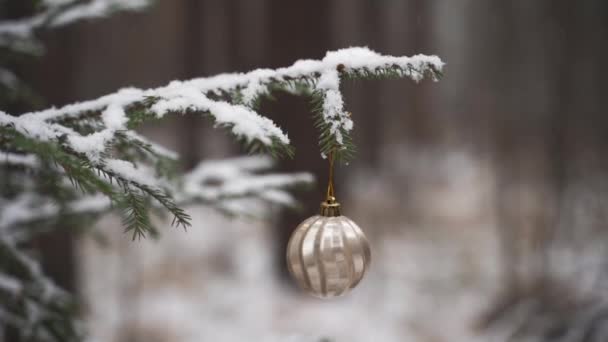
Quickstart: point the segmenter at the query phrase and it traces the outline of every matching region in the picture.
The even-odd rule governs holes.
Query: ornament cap
[[[325,200],[327,201],[322,202],[320,208],[320,212],[321,216],[330,217],[334,217],[341,216],[340,205],[333,196],[327,196],[329,197]]]

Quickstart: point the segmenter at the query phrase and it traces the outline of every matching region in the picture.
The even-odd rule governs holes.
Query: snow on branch
[[[150,0],[91,0],[87,1],[75,0],[43,0],[41,3],[42,10],[32,16],[14,20],[8,20],[0,21],[0,46],[7,47],[13,50],[28,53],[36,53],[41,50],[41,46],[37,42],[35,36],[36,30],[43,28],[64,26],[80,20],[94,18],[104,17],[116,11],[125,10],[141,10],[150,4]]]
[[[259,208],[266,204],[275,204],[283,206],[295,206],[296,202],[289,192],[291,188],[307,186],[314,182],[314,177],[309,173],[293,173],[289,174],[267,173],[274,165],[274,160],[265,156],[247,156],[214,161],[203,161],[191,171],[183,175],[182,183],[172,185],[172,190],[177,206],[196,204],[213,207],[231,215],[259,216]],[[53,199],[30,192],[26,192],[10,200],[0,200],[0,234],[11,238],[16,241],[28,240],[29,236],[24,236],[20,226],[55,218],[61,214],[66,215],[99,214],[113,209],[110,199],[102,195],[88,195],[69,202],[62,207]],[[5,158],[19,165],[38,166],[38,161],[32,156],[19,156],[8,153]]]
[[[0,123],[12,122],[19,131],[39,139],[48,140],[67,134],[73,149],[95,159],[103,152],[103,146],[112,139],[115,132],[122,130],[146,116],[159,118],[169,113],[201,112],[211,114],[217,125],[229,128],[235,136],[251,144],[258,143],[274,152],[289,153],[289,138],[275,123],[257,113],[252,106],[257,98],[277,88],[303,94],[314,94],[321,99],[322,123],[327,126],[329,135],[334,138],[330,148],[344,148],[343,136],[352,130],[354,124],[345,110],[340,88],[340,78],[399,77],[408,77],[416,81],[428,76],[436,80],[440,75],[444,63],[436,56],[417,55],[412,57],[398,57],[381,55],[366,48],[350,48],[327,53],[323,60],[299,60],[290,67],[275,69],[260,69],[247,73],[224,74],[208,78],[200,78],[187,81],[175,81],[164,87],[145,90],[133,88],[126,88],[98,99],[26,114],[14,120],[0,113]],[[83,137],[62,125],[54,124],[93,115],[105,125],[105,129]]]
[[[38,166],[39,162],[38,158],[32,154],[26,154],[10,153],[6,153],[0,154],[0,165],[4,164],[9,165],[21,166],[28,167],[32,168]]]
[[[270,169],[274,164],[271,158],[260,156],[252,156],[239,158],[215,161],[204,161],[183,177],[183,191],[175,197],[180,202],[202,203],[211,205],[233,215],[257,216],[258,209],[262,203],[271,203],[286,206],[296,206],[296,201],[287,190],[299,186],[306,186],[314,182],[314,178],[310,173],[272,174],[259,174],[260,171]]]
[[[72,297],[57,286],[43,274],[39,264],[15,244],[15,242],[0,234],[0,327],[13,326],[18,334],[20,340],[57,342],[64,341],[77,341],[83,336],[76,321],[71,318],[76,309]]]
[[[354,149],[350,135],[354,123],[345,109],[340,87],[341,81],[356,78],[395,78],[408,77],[417,82],[426,77],[436,80],[440,77],[443,64],[439,57],[421,55],[402,57],[382,55],[365,48],[357,47],[328,52],[322,60],[301,60],[288,67],[275,69],[260,69],[245,73],[224,74],[213,77],[171,82],[168,86],[152,89],[127,88],[97,99],[25,114],[15,117],[0,111],[0,134],[5,136],[10,146],[0,146],[5,151],[34,154],[44,163],[60,167],[71,183],[86,193],[102,193],[115,204],[125,209],[125,225],[138,234],[151,230],[146,213],[150,205],[148,199],[154,200],[174,215],[177,225],[188,226],[190,217],[175,204],[175,189],[169,181],[171,170],[168,166],[177,155],[150,142],[133,132],[134,128],[143,121],[157,119],[169,114],[199,113],[210,117],[218,127],[225,128],[251,152],[268,152],[274,155],[293,155],[288,135],[272,121],[257,111],[259,100],[274,91],[286,91],[310,98],[314,104],[315,124],[321,133],[319,141],[322,156],[334,151],[338,158],[347,159]],[[289,201],[286,196],[272,191],[264,192],[263,187],[287,181],[281,178],[272,177],[265,179],[248,180],[248,186],[238,182],[225,183],[222,188],[198,193],[195,197],[202,201],[209,200],[224,200],[229,192],[238,195],[253,194],[275,200]]]
[[[293,155],[288,135],[272,121],[259,113],[259,100],[276,91],[285,91],[310,98],[320,136],[319,143],[322,156],[332,151],[340,158],[349,158],[354,148],[350,134],[355,125],[345,107],[340,88],[341,81],[359,78],[409,78],[417,82],[426,77],[437,81],[444,65],[437,56],[400,57],[381,55],[366,48],[350,48],[327,53],[321,60],[301,60],[288,67],[276,69],[260,69],[246,73],[223,74],[213,77],[171,82],[168,86],[152,89],[127,88],[97,99],[15,116],[0,111],[0,179],[3,183],[0,199],[0,298],[22,302],[0,301],[0,322],[19,327],[27,340],[48,341],[65,341],[79,334],[69,316],[71,308],[69,300],[42,276],[34,262],[18,247],[20,242],[26,242],[44,227],[75,216],[84,219],[116,208],[120,209],[126,231],[133,232],[133,238],[156,232],[149,214],[162,207],[173,216],[173,225],[188,227],[190,218],[181,206],[193,203],[214,207],[228,214],[259,216],[261,207],[269,203],[292,207],[295,202],[288,189],[313,182],[310,174],[276,174],[263,172],[272,166],[272,159],[257,156],[230,160],[204,162],[181,177],[175,178],[178,154],[146,139],[134,131],[138,124],[170,114],[201,114],[213,119],[217,127],[225,128],[251,152],[268,152],[275,155]],[[87,2],[68,0],[44,0],[46,10],[34,18],[12,23],[0,23],[0,47],[7,37],[30,38],[36,28],[61,24],[102,13],[114,5],[134,9],[145,1],[92,0]],[[56,336],[39,320],[47,321],[48,316],[57,317],[52,326],[64,332]],[[0,74],[0,83],[6,86],[16,83],[9,73]],[[2,263],[4,259],[21,268],[16,271]]]

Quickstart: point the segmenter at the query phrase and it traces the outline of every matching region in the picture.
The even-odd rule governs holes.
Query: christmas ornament
[[[343,295],[358,284],[363,277],[370,264],[371,258],[369,243],[359,226],[346,216],[341,215],[340,205],[334,197],[333,175],[334,153],[329,155],[329,179],[326,200],[321,203],[320,213],[305,220],[295,229],[289,241],[287,249],[287,262],[289,271],[301,287],[313,295],[322,298],[328,298]]]

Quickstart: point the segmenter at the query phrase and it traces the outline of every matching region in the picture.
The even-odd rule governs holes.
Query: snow
[[[113,139],[114,135],[113,136],[114,130],[103,130],[103,131],[92,133],[86,136],[78,135],[72,135],[68,137],[68,141],[73,150],[77,152],[83,153],[87,155],[92,161],[99,162],[100,160],[100,155],[105,149],[107,144]]]
[[[312,182],[312,178],[309,174],[296,175],[275,175],[259,176],[254,179],[249,179],[245,177],[242,178],[232,179],[231,182],[221,187],[219,191],[224,196],[239,196],[250,193],[263,191],[266,189],[271,188],[280,187],[295,181],[306,182]]]
[[[339,144],[343,142],[342,132],[352,131],[353,123],[345,109],[340,87],[340,70],[347,72],[356,70],[373,72],[377,68],[401,67],[414,80],[419,80],[430,67],[440,71],[444,64],[435,56],[398,57],[379,54],[366,48],[356,47],[329,52],[320,60],[300,60],[288,67],[274,69],[259,69],[246,73],[223,74],[212,77],[170,82],[167,86],[151,89],[126,88],[96,99],[24,114],[17,117],[0,112],[0,126],[11,126],[27,137],[40,141],[54,141],[82,154],[93,164],[102,165],[124,178],[155,189],[168,188],[175,191],[178,201],[199,201],[232,211],[241,212],[253,211],[260,199],[281,204],[292,203],[291,196],[279,189],[301,183],[311,183],[312,177],[307,174],[281,175],[261,175],[254,172],[265,168],[269,161],[254,158],[231,165],[214,162],[202,164],[184,177],[184,189],[172,189],[166,180],[155,176],[152,170],[143,166],[138,167],[127,161],[106,156],[108,145],[119,131],[145,142],[144,138],[128,129],[128,109],[135,105],[150,104],[149,110],[159,118],[171,113],[186,113],[192,111],[211,114],[217,126],[226,127],[236,136],[250,142],[255,140],[269,146],[277,140],[283,144],[289,144],[289,138],[274,122],[248,107],[259,95],[268,91],[268,86],[278,81],[288,85],[290,80],[306,79],[306,92],[317,91],[323,95],[323,116]],[[0,228],[25,220],[29,217],[46,217],[57,213],[57,206],[49,202],[35,206],[32,198],[23,198],[11,212],[3,210],[0,220]],[[78,120],[83,114],[98,113],[103,128],[85,136],[57,122],[64,119]],[[5,162],[33,165],[34,159],[7,154]],[[233,94],[235,103],[210,99],[207,94]],[[178,155],[152,143],[153,152],[175,159]],[[140,6],[141,1],[126,1],[123,6]],[[243,104],[238,103],[235,91],[240,91]],[[22,32],[18,25],[4,29]],[[93,1],[107,4],[111,1]],[[75,203],[72,208],[81,208]]]
[[[260,197],[270,203],[274,203],[285,206],[293,206],[296,202],[293,196],[289,193],[285,191],[279,190],[271,190],[273,189],[267,190],[267,189],[260,193]],[[311,179],[307,179],[306,181],[312,180],[312,176]]]
[[[253,81],[242,91],[243,99],[243,103],[248,106],[252,104],[256,98],[260,96],[268,93],[268,88],[264,85],[257,81]]]
[[[73,202],[68,205],[69,212],[76,213],[93,213],[106,211],[110,208],[111,204],[110,200],[105,196],[101,195],[94,195],[85,197]]]
[[[104,123],[108,129],[119,129],[124,128],[128,120],[126,116],[125,112],[123,108],[117,104],[110,104],[102,113],[102,118]]]
[[[24,193],[15,199],[10,201],[0,201],[0,234],[17,241],[21,241],[29,237],[24,230],[19,229],[19,225],[30,223],[37,220],[56,218],[61,209],[52,199],[44,198],[38,195],[31,193]],[[61,213],[70,214],[95,213],[103,212],[109,210],[111,205],[110,201],[107,197],[100,195],[94,195],[92,196],[85,196],[66,204],[65,210]]]
[[[159,118],[171,112],[185,112],[189,110],[194,110],[202,112],[209,112],[214,116],[217,125],[231,127],[231,132],[250,141],[256,139],[267,145],[272,144],[272,138],[276,138],[284,144],[289,144],[289,138],[269,119],[259,115],[247,107],[240,105],[233,105],[227,102],[210,100],[198,90],[190,86],[186,86],[173,82],[170,86],[146,91],[133,88],[123,89],[114,94],[105,96],[95,100],[69,105],[59,109],[53,108],[38,112],[27,113],[19,117],[12,117],[0,111],[0,124],[13,123],[18,131],[31,137],[46,141],[54,139],[64,134],[68,134],[68,141],[73,149],[79,152],[84,153],[93,160],[98,160],[106,145],[113,137],[116,131],[126,129],[127,120],[124,108],[136,102],[145,100],[148,96],[161,99],[150,108]],[[82,113],[102,110],[102,119],[106,126],[104,130],[83,136],[62,126],[47,122],[70,116],[74,117]]]
[[[308,173],[278,174],[261,174],[253,173],[272,167],[273,163],[270,158],[261,156],[252,156],[216,161],[204,161],[183,177],[183,192],[176,196],[177,201],[188,202],[202,201],[204,203],[215,203],[215,205],[235,214],[242,214],[253,215],[257,210],[260,198],[265,202],[289,206],[295,205],[293,198],[285,189],[300,184],[309,184],[314,182],[314,177]]]
[[[170,112],[183,112],[192,111],[209,112],[213,115],[217,125],[222,126],[224,125],[231,126],[232,133],[240,137],[244,137],[249,141],[258,140],[269,146],[272,142],[272,137],[276,137],[284,144],[289,144],[289,138],[275,125],[273,121],[258,114],[245,106],[239,105],[233,105],[227,102],[221,101],[212,101],[205,97],[199,90],[187,85],[180,85],[173,83],[168,88],[157,91],[150,91],[148,96],[156,96],[164,98],[152,106],[151,110],[161,117]]]
[[[0,291],[10,291],[23,303],[23,310],[13,311],[9,305],[9,310],[4,310],[4,305],[0,305],[0,319],[8,320],[17,325],[20,332],[30,340],[48,340],[49,332],[46,323],[55,318],[56,311],[64,308],[68,303],[70,297],[53,283],[50,279],[44,276],[38,263],[28,255],[26,251],[17,247],[14,241],[5,235],[0,233],[0,245],[5,255],[9,255],[11,265],[8,269],[10,274],[1,273],[6,270],[0,270]]]
[[[129,138],[133,139],[138,140],[143,143],[149,145],[151,150],[156,154],[163,157],[173,160],[179,159],[179,155],[174,151],[170,150],[163,146],[155,143],[151,141],[145,137],[133,131],[129,131],[125,133]]]
[[[0,242],[3,248],[11,249],[13,251],[10,253],[16,260],[21,268],[23,267],[28,279],[37,286],[37,292],[36,294],[40,296],[41,300],[46,302],[51,300],[54,297],[60,297],[66,294],[50,280],[43,276],[40,266],[37,262],[24,252],[17,249],[14,242],[5,236],[0,235]],[[15,287],[14,282],[11,286]]]
[[[4,45],[5,39],[7,40],[16,38],[26,39],[33,33],[33,29],[43,24],[46,15],[37,15],[35,16],[23,19],[11,21],[6,21],[0,22],[0,45]]]
[[[83,3],[72,7],[56,16],[51,22],[50,26],[62,26],[84,19],[100,17],[103,17],[116,10],[140,10],[145,8],[149,4],[149,0],[95,0],[87,3]],[[66,2],[61,0],[60,0],[52,2]]]
[[[339,90],[340,79],[337,69],[332,69],[324,72],[320,78],[316,88],[324,92],[323,113],[325,121],[329,124],[331,134],[336,135],[336,140],[341,146],[343,143],[343,139],[341,129],[348,131],[352,130],[353,126],[353,122],[349,117],[347,112],[344,111],[344,104],[341,92]]]
[[[30,192],[24,192],[15,199],[7,200],[0,200],[0,235],[11,236],[14,240],[18,241],[23,240],[22,231],[16,226],[38,220],[56,217],[62,208],[53,200]],[[110,208],[110,202],[107,197],[100,195],[94,195],[90,196],[84,196],[67,204],[65,213],[94,213],[106,211]]]
[[[21,292],[22,288],[20,282],[16,279],[10,276],[6,275],[0,273],[0,292],[7,292],[12,295],[16,296]]]
[[[119,103],[114,103],[107,106],[107,107],[101,114],[102,120],[106,127],[104,130],[90,134],[86,136],[82,136],[77,134],[73,134],[68,137],[68,140],[75,151],[86,154],[90,159],[96,162],[100,161],[100,154],[106,149],[106,145],[111,142],[117,130],[125,130],[128,119],[124,110]]]
[[[339,144],[343,143],[342,131],[351,131],[354,124],[345,110],[340,88],[339,67],[346,71],[358,69],[372,70],[379,68],[398,66],[407,70],[407,75],[418,82],[429,67],[440,71],[444,65],[437,56],[418,55],[413,57],[400,57],[381,55],[366,48],[357,47],[328,52],[322,60],[299,60],[289,67],[275,69],[259,69],[246,73],[222,74],[214,77],[193,79],[188,81],[174,81],[163,87],[145,90],[134,88],[127,88],[97,99],[25,114],[17,118],[0,113],[0,124],[10,122],[23,134],[45,141],[67,134],[69,144],[74,150],[86,154],[91,160],[98,161],[107,143],[112,140],[117,130],[126,130],[127,117],[126,110],[130,105],[143,102],[150,98],[156,99],[150,110],[159,117],[172,113],[185,113],[190,111],[207,112],[214,117],[216,125],[229,128],[233,134],[250,142],[256,140],[270,146],[275,138],[284,144],[289,144],[289,138],[273,121],[257,113],[248,107],[257,96],[268,91],[267,85],[273,82],[304,78],[316,79],[316,85],[310,86],[322,93],[324,98],[323,109],[324,118]],[[58,119],[70,117],[77,118],[81,113],[101,112],[101,118],[105,126],[103,130],[84,136],[52,122]],[[229,93],[241,88],[244,105],[212,100],[205,94],[212,93]]]
[[[0,67],[0,84],[10,89],[14,89],[17,85],[19,81],[18,80],[15,74],[11,71],[7,69],[3,68]]]
[[[30,220],[34,217],[47,217],[55,214],[58,212],[58,208],[53,202],[48,202],[41,204],[38,203],[40,198],[36,195],[31,193],[23,193],[16,198],[9,201],[0,202],[2,204],[0,214],[0,233],[4,229],[14,226],[16,223]]]
[[[83,285],[83,297],[90,309],[86,318],[90,331],[89,341],[119,341],[126,331],[144,340],[148,336],[159,336],[172,341],[219,341],[226,342],[249,341],[340,341],[363,342],[377,341],[396,342],[435,341],[482,342],[490,339],[476,337],[472,327],[480,310],[490,301],[494,276],[487,274],[498,257],[495,246],[476,239],[469,242],[471,235],[458,239],[442,234],[429,233],[430,228],[418,231],[403,229],[386,231],[386,224],[364,226],[375,246],[374,263],[369,273],[359,286],[346,296],[328,301],[317,300],[288,285],[277,273],[277,251],[276,230],[265,221],[249,220],[230,220],[206,208],[192,209],[193,227],[187,234],[165,234],[157,241],[142,241],[136,248],[120,242],[124,237],[113,229],[119,221],[109,216],[100,223],[100,230],[106,229],[111,248],[100,247],[89,237],[79,243],[79,275]],[[471,256],[491,261],[488,266],[471,265]],[[131,264],[125,265],[123,260],[130,260]]]
[[[150,0],[93,0],[86,2],[80,2],[76,0],[45,0],[42,2],[44,10],[32,16],[21,19],[0,21],[0,46],[4,46],[14,50],[32,53],[36,53],[41,49],[34,36],[37,29],[44,27],[57,27],[67,25],[77,21],[92,18],[104,17],[113,12],[120,10],[127,10],[134,11],[144,9],[150,2]]]
[[[163,186],[170,189],[178,205],[184,205],[195,202],[225,210],[234,214],[255,216],[263,202],[287,206],[293,206],[296,202],[286,189],[290,187],[314,182],[314,177],[308,173],[279,174],[275,173],[259,174],[273,167],[274,163],[271,158],[262,156],[249,156],[214,161],[210,160],[202,162],[183,177],[183,185],[174,185],[163,182]],[[15,234],[11,229],[23,224],[37,220],[55,217],[62,210],[53,200],[30,192],[25,192],[18,197],[9,201],[0,199],[0,233]],[[129,180],[157,189],[159,182],[155,177],[152,170],[144,167],[137,168],[130,163],[119,159],[108,159],[105,164],[106,168]],[[111,210],[111,201],[105,195],[88,195],[67,203],[64,212],[72,214],[101,213]],[[19,164],[27,163],[37,167],[37,159],[30,155],[7,154],[7,159]]]
[[[30,154],[20,154],[7,152],[3,152],[5,153],[0,154],[0,164],[18,165],[30,167],[35,167],[39,165],[39,160],[37,156]]]
[[[225,162],[206,162],[184,176],[183,189],[156,175],[150,167],[107,156],[106,150],[119,131],[132,138],[150,143],[127,127],[129,107],[150,104],[149,110],[159,118],[171,113],[199,112],[211,114],[217,126],[226,127],[236,136],[250,142],[255,140],[270,146],[277,140],[283,144],[289,144],[289,138],[273,121],[247,107],[274,82],[286,84],[295,79],[307,79],[305,92],[317,91],[323,95],[323,117],[339,144],[343,143],[342,133],[353,129],[353,121],[345,110],[341,92],[339,71],[368,70],[398,66],[405,69],[408,76],[417,81],[429,67],[440,71],[444,64],[435,56],[400,57],[381,55],[366,48],[357,47],[328,52],[322,60],[298,60],[292,66],[275,69],[259,69],[246,73],[223,74],[212,77],[170,82],[167,86],[151,89],[126,88],[96,99],[24,114],[17,117],[0,111],[0,126],[11,126],[25,136],[42,142],[53,141],[79,153],[95,165],[101,165],[123,178],[152,188],[169,190],[179,203],[199,202],[236,214],[255,214],[263,203],[274,203],[282,205],[294,205],[294,200],[283,188],[314,181],[310,174],[257,174],[271,164],[267,159],[255,157]],[[52,217],[58,213],[59,207],[47,198],[41,198],[28,193],[5,206],[0,213],[0,229],[39,218]],[[78,120],[83,114],[100,113],[98,118],[103,128],[85,136],[57,122],[66,119]],[[68,208],[74,212],[105,212],[109,203],[85,197],[82,202],[69,203]],[[33,156],[6,154],[2,162],[33,167],[37,162]],[[150,142],[152,151],[172,159],[178,158],[175,153]],[[207,94],[234,94],[234,103],[210,99]],[[239,99],[235,91],[240,91],[242,104],[237,103]],[[21,32],[17,25],[9,29]]]
[[[417,55],[412,57],[398,57],[387,55],[382,55],[365,47],[352,47],[333,51],[329,51],[322,60],[299,60],[289,67],[279,68],[275,70],[269,69],[259,69],[246,73],[239,73],[221,74],[213,77],[194,79],[187,82],[204,92],[215,90],[229,91],[240,87],[244,87],[252,83],[267,84],[273,79],[298,78],[307,76],[318,75],[322,78],[326,73],[334,73],[340,65],[346,71],[365,68],[371,70],[378,68],[396,66],[404,68],[416,68],[424,71],[430,66],[442,71],[444,64],[438,56]],[[332,83],[328,80],[332,77],[327,77],[328,83],[323,85],[323,89],[331,89],[338,90],[339,82],[334,79]],[[420,74],[410,75],[415,79],[420,80]]]
[[[346,112],[343,109],[343,101],[341,93],[336,90],[327,90],[325,94],[323,106],[323,114],[325,121],[329,124],[331,134],[335,135],[337,143],[341,145],[343,144],[343,138],[341,128],[349,132],[353,127],[353,123]]]
[[[74,2],[74,0],[43,0],[42,3],[45,7],[53,7],[60,6],[68,4],[72,2]]]
[[[159,184],[158,180],[155,177],[152,170],[141,167],[137,168],[133,163],[126,161],[118,159],[106,159],[105,162],[105,167],[106,169],[115,173],[123,178],[139,184],[145,185],[152,188],[156,188]]]

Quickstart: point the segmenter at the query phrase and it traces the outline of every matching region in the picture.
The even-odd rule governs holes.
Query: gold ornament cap
[[[326,217],[334,217],[341,216],[340,203],[337,202],[335,197],[331,196],[329,196],[326,201],[322,201],[320,208],[320,215]]]

